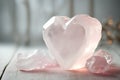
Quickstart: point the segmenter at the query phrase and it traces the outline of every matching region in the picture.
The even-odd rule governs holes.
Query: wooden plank
[[[3,74],[2,80],[120,80],[120,74],[116,74],[112,76],[105,76],[92,74],[88,72],[83,72],[85,71],[81,72],[77,72],[63,71],[59,70],[53,71],[49,71],[33,72],[22,72],[18,70],[17,69],[15,63],[16,65],[16,55],[8,66],[6,70],[4,76]],[[30,49],[26,49],[24,50],[28,50]],[[17,53],[20,52],[19,50]]]
[[[0,76],[2,76],[2,74],[6,65],[7,65],[9,61],[13,55],[15,48],[15,46],[10,44],[0,44]]]

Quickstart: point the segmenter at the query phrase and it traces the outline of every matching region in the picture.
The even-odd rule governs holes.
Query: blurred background
[[[101,42],[101,46],[103,42],[105,44],[111,45],[117,42],[117,45],[120,41],[120,0],[0,0],[0,45],[3,44],[11,44],[27,46],[40,46],[44,45],[44,42],[42,38],[42,28],[45,22],[53,16],[58,15],[62,15],[70,17],[72,17],[77,14],[89,14],[89,15],[94,17],[101,21],[101,22],[103,26],[103,36]]]

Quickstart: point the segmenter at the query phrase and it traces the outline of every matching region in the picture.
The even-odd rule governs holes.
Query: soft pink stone
[[[55,60],[50,57],[49,54],[46,53],[42,50],[36,50],[32,53],[27,55],[24,54],[26,53],[19,54],[17,57],[17,67],[19,70],[26,71],[33,71],[40,70],[44,70],[52,68],[58,67],[58,65]]]
[[[105,58],[104,57],[96,56],[92,56],[91,58],[87,60],[86,65],[87,68],[90,72],[95,73],[104,73],[109,70],[110,66],[107,62]]]
[[[101,49],[94,53],[94,56],[98,56],[103,57],[106,59],[108,64],[111,64],[112,62],[112,58],[111,54],[110,54],[106,51]]]
[[[51,53],[55,58],[59,64],[63,69],[78,69],[84,67],[85,67],[86,60],[92,56],[101,38],[101,24],[98,20],[87,15],[78,15],[74,17],[70,19],[70,18],[63,16],[57,16],[53,17],[43,26],[44,30],[43,33],[43,37],[48,48]]]
[[[95,56],[93,56],[89,59],[87,60],[86,65],[87,68],[90,72],[95,73],[104,73],[110,69],[110,65],[112,61],[111,55],[107,52],[103,50],[99,50],[93,55]]]

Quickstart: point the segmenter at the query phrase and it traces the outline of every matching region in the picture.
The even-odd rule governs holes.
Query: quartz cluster
[[[55,59],[50,57],[49,54],[46,53],[46,51],[39,49],[40,50],[36,50],[31,53],[27,55],[24,53],[19,53],[17,57],[17,64],[16,64],[18,69],[24,71],[30,71],[45,70],[50,69],[56,67],[58,67],[59,66],[56,61]]]
[[[87,60],[86,65],[87,68],[90,72],[95,73],[99,73],[97,74],[102,73],[103,73],[107,72],[110,68],[111,62],[112,64],[112,59],[111,55],[107,52],[103,50],[99,50],[96,52],[95,53],[92,57]]]
[[[99,42],[101,38],[101,32],[102,28],[101,24],[98,20],[87,15],[77,15],[72,18],[69,18],[65,16],[55,16],[48,20],[43,27],[43,38],[48,48],[49,52],[54,58],[51,58],[47,53],[43,52],[41,52],[41,50],[36,51],[31,54],[27,56],[18,55],[17,66],[20,70],[30,71],[33,70],[40,70],[49,69],[55,67],[59,67],[65,70],[76,70],[85,67],[91,72],[96,73],[102,73],[108,70],[109,68],[109,64],[111,64],[111,57],[108,53],[103,50],[100,50],[96,52],[94,52],[97,47]]]

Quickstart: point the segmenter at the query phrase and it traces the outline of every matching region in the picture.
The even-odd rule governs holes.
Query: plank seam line
[[[14,51],[12,56],[9,61],[7,65],[6,63],[6,66],[4,68],[0,77],[0,80],[2,80],[2,78],[8,65],[9,65],[15,55],[15,53],[18,49],[18,47],[16,47],[15,51]]]
[[[8,63],[4,68],[0,77],[0,80],[2,79],[2,75],[3,76],[6,69],[8,65]]]

